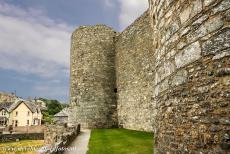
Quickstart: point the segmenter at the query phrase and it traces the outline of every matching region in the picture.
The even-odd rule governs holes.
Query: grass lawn
[[[36,154],[36,151],[35,150],[44,145],[44,140],[23,140],[16,142],[12,142],[0,143],[0,154]]]
[[[153,134],[144,132],[130,130],[122,129],[96,129],[92,130],[90,139],[89,144],[89,150],[86,154],[152,154],[153,152]]]

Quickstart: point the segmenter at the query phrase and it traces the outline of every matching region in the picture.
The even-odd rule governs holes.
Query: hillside
[[[16,96],[12,93],[10,93],[0,92],[0,103],[3,102],[12,102],[16,100],[18,98],[20,98]]]

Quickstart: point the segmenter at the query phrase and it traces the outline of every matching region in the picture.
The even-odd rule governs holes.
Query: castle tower
[[[115,60],[115,47],[114,43],[116,35],[116,32],[111,28],[104,25],[97,25],[95,26],[82,26],[75,31],[72,35],[71,56],[71,74],[70,89],[71,105],[73,110],[74,116],[70,118],[72,123],[79,123],[85,128],[107,128],[112,127],[117,125],[116,98]]]

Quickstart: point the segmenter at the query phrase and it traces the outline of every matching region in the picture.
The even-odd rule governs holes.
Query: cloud
[[[37,96],[62,100],[63,101],[67,101],[68,94],[69,90],[68,86],[69,70],[70,42],[71,34],[74,28],[70,25],[47,17],[44,10],[42,10],[31,8],[21,8],[17,6],[0,1],[0,69],[12,71],[17,73],[15,77],[10,77],[15,79],[9,79],[5,82],[11,81],[15,83],[12,88],[19,89],[21,94],[26,98],[26,95]]]
[[[114,2],[112,1],[114,0],[103,0],[103,4],[104,3],[106,7],[110,8],[115,6]]]
[[[141,15],[146,9],[147,11],[148,5],[148,0],[118,0],[120,4],[121,10],[121,11],[119,15],[119,25],[121,30],[122,30],[132,23],[135,19]]]
[[[70,42],[71,33],[76,28],[59,20],[49,18],[46,14],[44,10],[31,8],[22,8],[18,6],[4,2],[0,0],[0,69],[3,69],[17,72],[18,74],[22,74],[22,78],[18,78],[19,75],[16,75],[17,81],[14,86],[19,85],[23,87],[25,95],[29,94],[43,97],[41,96],[52,98],[60,98],[66,101],[69,89],[68,87]],[[117,3],[118,1],[120,5],[119,20],[120,28],[123,29],[133,22],[139,15],[141,15],[148,6],[147,0],[100,0],[106,8],[116,8]],[[6,81],[11,81],[10,79]]]
[[[25,9],[9,4],[2,2],[0,2],[0,58],[0,68],[5,69],[16,71],[25,74],[34,74],[40,76],[40,77],[51,78],[60,74],[66,74],[69,69],[69,64],[70,42],[71,33],[74,28],[64,23],[58,22],[54,20],[47,17],[42,10],[35,9],[31,8]]]
[[[68,90],[69,90],[67,86],[63,85],[60,85],[52,83],[43,83],[45,82],[38,84],[33,87],[33,91],[36,95],[34,96],[39,97],[46,97],[44,98],[52,99],[59,98],[59,101],[66,102],[68,102],[67,95],[68,97]]]

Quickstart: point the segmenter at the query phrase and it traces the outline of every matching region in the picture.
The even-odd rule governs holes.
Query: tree
[[[44,98],[39,98],[39,100],[44,101],[46,103],[47,109],[47,110],[42,112],[43,116],[42,122],[45,123],[49,123],[49,124],[53,122],[53,117],[56,113],[60,112],[63,108],[67,107],[68,105],[60,103],[58,100],[51,100]]]

